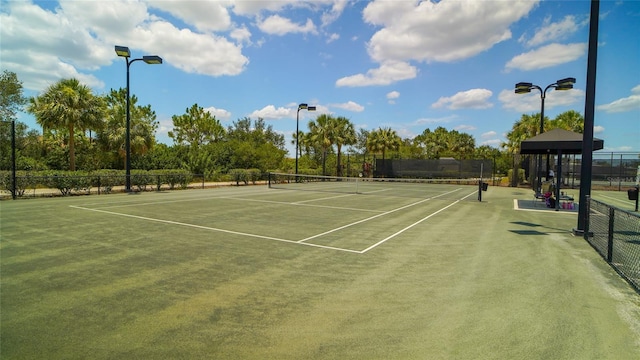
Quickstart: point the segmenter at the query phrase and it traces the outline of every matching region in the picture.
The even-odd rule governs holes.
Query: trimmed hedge
[[[63,197],[74,194],[89,194],[92,188],[97,188],[100,193],[111,193],[116,186],[124,186],[126,181],[125,170],[98,170],[93,172],[77,171],[63,171],[47,170],[28,172],[19,170],[16,174],[16,197],[24,196],[27,189],[46,188],[58,189]],[[131,170],[131,185],[139,191],[145,191],[149,185],[157,190],[161,189],[163,185],[168,185],[169,189],[174,189],[178,186],[183,189],[187,187],[193,178],[192,174],[186,170],[157,170],[153,171],[139,170]],[[0,171],[0,190],[11,193],[12,187],[12,173],[8,171]]]

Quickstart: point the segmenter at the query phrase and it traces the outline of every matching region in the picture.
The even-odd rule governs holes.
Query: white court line
[[[287,205],[301,206],[308,207],[325,208],[337,210],[345,210],[367,212],[371,212],[380,213],[384,211],[378,210],[374,210],[358,208],[354,208],[342,207],[323,205],[305,204],[301,204],[301,202],[287,202],[268,200],[250,199],[230,197],[219,197],[225,199],[229,199],[242,201],[257,202],[269,203]]]
[[[402,210],[407,208],[430,200],[437,197],[446,195],[461,190],[457,189],[446,193],[441,194],[437,196],[430,198],[424,199],[420,201],[413,203],[391,210],[387,211],[383,213],[348,224],[342,226],[319,234],[314,235],[298,241],[299,243],[303,243],[309,240],[329,234],[358,224],[383,216],[393,213],[397,211]]]
[[[228,199],[242,201],[257,202],[288,205],[297,205],[311,207],[326,208],[338,210],[345,210],[380,213],[380,210],[374,210],[357,208],[339,207],[324,205],[303,204],[299,204],[299,202],[287,202],[255,199],[251,199],[228,196],[213,196],[209,197],[196,197],[184,199],[169,200],[140,203],[133,203],[129,202],[120,204],[100,207],[100,209],[118,208],[138,206],[142,206],[175,203],[205,200],[224,199]]]
[[[71,208],[102,213],[119,216],[127,217],[142,220],[162,223],[182,226],[230,234],[251,237],[268,240],[283,242],[293,244],[309,246],[333,250],[360,254],[360,251],[335,247],[306,243],[300,243],[296,241],[254,234],[239,232],[217,228],[209,227],[198,225],[167,220],[158,219],[134,215],[126,214],[103,210],[87,208],[78,206],[70,205]]]
[[[316,199],[314,199],[299,201],[291,203],[292,204],[302,204],[310,202],[327,200],[332,199],[345,197],[350,196],[356,195],[354,194],[344,194],[346,195],[342,195],[327,197]]]
[[[475,193],[471,193],[422,219],[369,247],[363,250],[355,250],[310,243],[306,243],[305,241],[337,231],[375,218],[401,210],[424,202],[445,195],[461,190],[462,189],[456,189],[446,193],[440,194],[431,198],[424,199],[420,201],[406,205],[402,207],[379,214],[369,218],[365,219],[301,240],[297,241],[234,231],[180,222],[175,221],[158,219],[134,215],[119,213],[105,210],[88,208],[80,206],[70,205],[71,208],[108,214],[112,215],[132,218],[142,220],[182,226],[212,231],[256,238],[265,240],[269,240],[301,245],[358,254],[363,254],[433,216],[443,211]],[[313,205],[295,205],[298,206],[315,206]],[[236,199],[240,201],[246,199]],[[358,211],[363,209],[354,209]],[[292,203],[283,203],[286,204],[294,204]],[[220,197],[212,197],[215,199]]]
[[[372,249],[373,249],[382,244],[408,230],[417,225],[443,211],[456,204],[461,201],[459,200],[446,206],[429,215],[410,225],[402,229],[373,245],[361,251],[361,253],[365,253]]]

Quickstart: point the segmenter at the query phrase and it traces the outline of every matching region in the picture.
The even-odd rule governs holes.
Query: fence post
[[[608,237],[607,256],[607,260],[610,264],[612,262],[612,258],[614,233],[614,226],[615,210],[612,206],[609,209],[609,222]]]
[[[589,236],[590,216],[591,198],[588,194],[585,198],[585,207],[583,223],[584,225],[584,229],[583,238],[588,241]],[[580,203],[579,206],[581,207],[584,205]]]

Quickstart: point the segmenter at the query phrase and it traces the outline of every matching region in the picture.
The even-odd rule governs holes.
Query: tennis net
[[[445,198],[450,199],[463,197],[478,191],[479,178],[460,179],[413,179],[391,178],[368,178],[324,176],[295,174],[269,173],[268,183],[269,188],[305,191],[347,193],[382,196],[397,197],[432,198]]]

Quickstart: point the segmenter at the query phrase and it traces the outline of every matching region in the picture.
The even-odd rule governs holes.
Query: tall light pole
[[[126,127],[125,150],[126,155],[125,168],[125,192],[131,192],[131,176],[130,172],[131,170],[130,159],[131,155],[130,136],[130,72],[129,70],[130,66],[133,62],[141,60],[148,64],[162,64],[162,58],[156,55],[147,55],[140,58],[129,60],[130,54],[129,48],[124,46],[115,46],[115,51],[118,56],[125,58],[126,62]]]
[[[544,90],[539,86],[528,82],[520,82],[515,85],[515,93],[517,94],[530,93],[532,89],[536,89],[540,91],[541,97],[540,128],[540,134],[544,133],[544,113],[546,93],[549,89],[554,88],[557,90],[568,90],[572,89],[577,79],[573,78],[566,78],[560,80],[545,87]],[[535,191],[538,192],[541,190],[541,180],[540,171],[542,167],[542,155],[539,155],[538,160],[536,182],[535,186]],[[549,165],[547,162],[547,177],[549,172]]]
[[[299,114],[300,110],[306,109],[308,111],[315,111],[317,107],[313,106],[309,106],[305,103],[302,103],[298,105],[296,120],[296,131],[295,135],[296,139],[295,160],[295,172],[296,176],[298,173],[298,163],[299,143]]]

